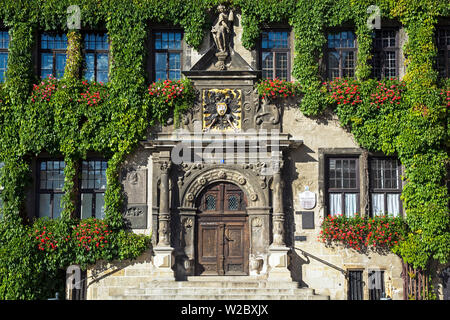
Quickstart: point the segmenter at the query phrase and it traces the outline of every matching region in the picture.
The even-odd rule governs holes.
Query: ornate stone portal
[[[274,279],[289,278],[288,263],[288,249],[285,244],[285,224],[282,181],[283,151],[293,145],[298,146],[298,142],[291,141],[287,133],[283,133],[278,107],[267,103],[262,105],[254,87],[261,72],[255,70],[236,52],[230,48],[233,13],[227,14],[224,6],[219,6],[219,18],[212,30],[215,46],[211,47],[189,71],[183,71],[184,75],[192,80],[198,93],[196,102],[190,114],[182,123],[182,134],[171,124],[154,133],[152,138],[142,144],[153,153],[152,200],[153,204],[153,235],[158,237],[155,241],[155,265],[167,275],[172,271],[172,275],[180,279],[198,273],[196,269],[199,252],[199,200],[202,192],[217,183],[231,184],[241,189],[246,199],[246,225],[245,236],[249,239],[241,244],[248,246],[246,274]],[[213,140],[217,146],[231,146],[234,152],[217,156],[213,160],[203,157]],[[192,156],[182,162],[172,163],[171,153],[183,141],[183,155]],[[219,220],[211,222],[226,225]],[[225,67],[225,55],[229,62]]]

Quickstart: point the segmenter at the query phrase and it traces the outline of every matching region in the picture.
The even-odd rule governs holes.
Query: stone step
[[[233,294],[256,295],[314,295],[314,289],[297,289],[259,288],[255,289],[253,288],[212,288],[190,287],[188,288],[178,288],[174,289],[160,288],[150,288],[142,289],[132,288],[124,290],[126,295],[226,295]]]
[[[215,295],[201,295],[196,295],[126,295],[114,297],[114,299],[127,300],[194,300],[198,301],[205,300],[329,300],[329,296],[317,295],[283,295],[275,294],[257,295],[237,294]]]
[[[140,283],[139,288],[143,289],[148,288],[258,288],[291,289],[295,289],[299,288],[298,283],[294,282],[280,282],[258,281],[196,281],[148,281]]]

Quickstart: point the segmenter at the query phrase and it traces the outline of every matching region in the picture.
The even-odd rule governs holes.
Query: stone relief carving
[[[267,99],[263,99],[263,102],[261,107],[259,111],[256,113],[254,118],[255,124],[260,126],[264,124],[268,124],[273,125],[279,124],[280,120],[280,110],[277,106],[270,104],[265,100]]]
[[[242,93],[240,89],[212,89],[206,90],[206,88],[203,92],[202,102],[203,100],[203,130],[206,131],[213,129],[225,130],[230,129],[237,131],[241,128],[241,121],[242,113],[241,115]]]

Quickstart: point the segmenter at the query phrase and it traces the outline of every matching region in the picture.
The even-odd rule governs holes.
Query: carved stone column
[[[269,281],[292,280],[290,271],[288,270],[289,260],[288,253],[290,250],[286,245],[284,239],[285,235],[284,224],[283,188],[283,183],[281,173],[283,162],[280,151],[280,160],[272,162],[273,177],[272,190],[272,196],[273,214],[272,218],[273,228],[273,241],[269,249],[269,262],[270,270],[268,279]]]
[[[156,246],[154,249],[155,254],[153,263],[158,269],[158,278],[165,278],[174,279],[174,273],[172,269],[174,262],[174,254],[173,256],[174,249],[170,243],[170,213],[169,180],[169,173],[171,165],[171,162],[169,158],[164,158],[160,157],[158,164],[160,171],[160,203],[158,215],[158,241]]]
[[[158,242],[157,246],[161,247],[161,246],[165,247],[170,246],[170,224],[169,195],[169,172],[171,165],[171,161],[161,161],[160,164],[161,181],[160,188],[160,202],[158,218],[159,222],[158,231]]]

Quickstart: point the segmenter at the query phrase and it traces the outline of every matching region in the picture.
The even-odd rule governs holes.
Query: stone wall
[[[363,279],[367,280],[369,270],[384,270],[386,290],[391,290],[393,299],[402,299],[402,295],[401,260],[394,253],[384,256],[377,254],[362,255],[351,249],[337,248],[327,248],[317,240],[320,232],[320,226],[325,214],[324,201],[324,187],[320,184],[321,170],[320,166],[321,150],[326,150],[331,153],[354,152],[362,152],[351,134],[341,128],[335,114],[317,120],[306,117],[296,108],[284,110],[283,125],[284,131],[290,133],[294,138],[303,140],[303,146],[291,152],[288,160],[290,164],[285,176],[291,186],[293,206],[288,210],[294,223],[290,234],[299,240],[292,243],[302,250],[343,270],[364,270]],[[332,299],[347,299],[347,281],[341,272],[325,264],[303,254],[298,250],[291,257],[292,262],[291,269],[294,278],[304,284],[315,289],[317,293],[327,295]],[[305,187],[316,194],[317,204],[313,210],[305,210],[300,206],[298,194],[304,191]],[[295,212],[314,211],[314,229],[304,229],[302,225],[302,215]],[[363,166],[361,162],[360,181],[364,180]],[[368,299],[367,284],[364,289],[365,299]],[[360,203],[361,213],[364,214],[364,204]]]

